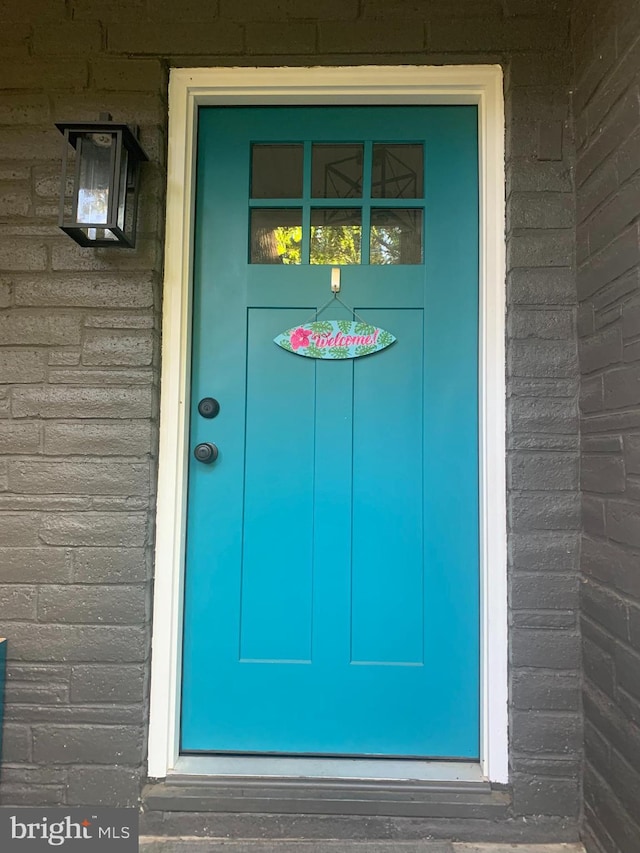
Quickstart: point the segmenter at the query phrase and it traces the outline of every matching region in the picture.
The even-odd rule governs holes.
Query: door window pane
[[[361,209],[332,209],[311,209],[311,247],[310,264],[359,264],[361,256]]]
[[[371,194],[373,198],[422,198],[423,194],[424,172],[423,144],[373,144],[372,189]]]
[[[421,264],[423,258],[422,239],[423,229],[422,225],[423,219],[422,210],[414,209],[372,209],[371,214],[370,249],[370,264]]]
[[[314,144],[312,148],[312,198],[362,198],[363,152],[363,144]]]
[[[302,228],[302,209],[271,209],[252,209],[251,214],[250,237],[250,262],[254,264],[301,264]]]
[[[303,189],[303,146],[299,144],[253,144],[252,149],[251,194],[252,198],[301,198]]]

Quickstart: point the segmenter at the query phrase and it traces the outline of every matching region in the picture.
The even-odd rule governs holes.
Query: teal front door
[[[478,184],[476,107],[357,107],[202,108],[199,115],[194,281],[181,734],[181,752],[475,758],[479,757],[478,388]],[[384,350],[356,358],[330,360],[306,357],[275,345],[274,337],[312,321],[316,319],[363,322],[389,331],[397,340]],[[340,269],[340,299],[330,302],[332,269]]]

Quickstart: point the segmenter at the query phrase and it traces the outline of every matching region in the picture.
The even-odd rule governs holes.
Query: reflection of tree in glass
[[[252,263],[267,264],[275,264],[280,263],[277,250],[274,230],[268,227],[254,226],[251,235],[251,259]]]
[[[370,264],[420,264],[422,260],[422,213],[418,210],[399,209],[384,211],[378,210],[372,211],[372,218],[370,244]]]
[[[302,227],[288,227],[282,226],[276,228],[273,232],[280,262],[284,264],[301,264],[302,231]]]
[[[311,264],[360,264],[361,230],[360,226],[311,226]],[[274,229],[255,229],[253,236],[252,255],[254,262],[265,263],[301,264],[302,228],[282,226]]]
[[[266,226],[254,224],[251,235],[251,262],[261,264],[301,264],[302,230],[300,226]]]
[[[373,210],[370,234],[370,263],[375,265],[418,264],[422,263],[422,211],[402,209],[390,211]],[[341,264],[345,265],[360,264],[362,232],[359,217],[335,222],[323,211],[319,224],[311,224],[310,247],[310,263],[317,265]],[[251,263],[298,265],[302,263],[302,228],[298,225],[266,226],[259,222],[253,222],[251,243]]]
[[[371,264],[396,264],[400,262],[400,239],[401,233],[399,228],[376,226],[371,226],[371,233],[370,260]]]
[[[317,225],[311,227],[311,264],[359,264],[361,254],[361,225]]]

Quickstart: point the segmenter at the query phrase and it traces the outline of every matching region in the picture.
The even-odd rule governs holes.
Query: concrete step
[[[172,837],[140,836],[140,853],[585,853],[582,844],[520,844],[468,843],[441,841],[401,842],[397,841],[360,842],[356,841],[278,841],[210,839],[198,837]]]
[[[196,778],[175,778],[170,781],[147,785],[143,792],[144,809],[150,813],[239,813],[295,815],[334,815],[480,819],[498,821],[508,818],[510,798],[506,792],[492,790],[488,783],[473,783],[389,782],[383,786],[374,781],[356,780],[267,780],[259,778],[221,778],[215,782]]]

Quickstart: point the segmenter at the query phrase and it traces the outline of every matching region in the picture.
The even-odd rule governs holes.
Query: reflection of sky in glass
[[[111,161],[113,137],[109,134],[89,134],[79,140],[78,155],[80,159],[80,170],[78,178],[78,202],[77,219],[79,223],[96,224],[106,223],[108,218],[109,188],[111,173]]]
[[[101,190],[81,188],[78,194],[78,222],[95,224],[107,222],[108,202],[108,189]]]
[[[372,264],[390,264],[398,262],[398,254],[394,244],[398,236],[398,229],[392,229],[373,226],[371,229],[371,237],[370,260]]]

